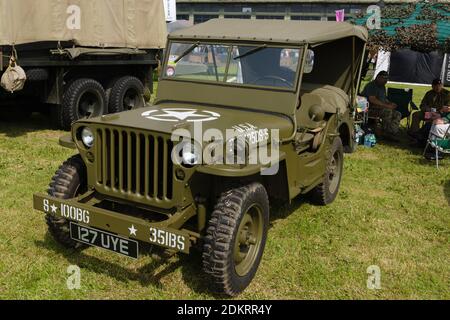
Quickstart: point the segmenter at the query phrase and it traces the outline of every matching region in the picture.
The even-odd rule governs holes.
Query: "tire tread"
[[[210,218],[204,241],[203,256],[203,270],[212,278],[216,291],[231,296],[235,296],[241,292],[245,288],[247,284],[243,288],[237,284],[232,275],[233,261],[232,253],[235,233],[242,214],[242,210],[245,205],[245,200],[255,193],[261,198],[262,204],[266,209],[268,223],[268,213],[269,203],[267,194],[265,188],[259,183],[254,183],[225,191],[220,196]],[[264,249],[265,237],[261,249],[261,252]],[[255,269],[259,263],[257,260]],[[249,279],[254,277],[254,273]],[[259,258],[261,258],[262,252]]]
[[[86,181],[86,171],[84,163],[79,155],[75,155],[63,163],[55,173],[50,183],[47,191],[49,195],[56,198],[65,199],[73,198],[80,185]],[[50,233],[58,243],[67,248],[74,249],[84,249],[86,246],[71,239],[70,236],[69,225],[66,219],[47,214],[45,218]]]

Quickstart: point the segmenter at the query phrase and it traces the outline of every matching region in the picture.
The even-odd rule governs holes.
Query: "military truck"
[[[12,58],[25,70],[26,80],[24,88],[19,91],[9,92],[0,88],[0,104],[11,105],[21,108],[25,105],[31,107],[28,111],[50,111],[56,125],[69,130],[71,123],[77,120],[142,107],[145,103],[144,98],[149,99],[153,88],[153,71],[158,65],[158,56],[166,41],[167,35],[163,2],[158,0],[143,1],[107,0],[89,1],[53,0],[0,0],[0,76],[7,70]]]
[[[353,151],[354,137],[352,111],[367,39],[367,30],[347,23],[284,21],[267,20],[259,21],[217,19],[170,34],[155,104],[146,108],[74,122],[71,135],[60,138],[60,145],[77,149],[78,153],[63,164],[52,179],[48,193],[34,195],[34,208],[45,213],[50,234],[65,247],[81,249],[91,245],[136,258],[140,250],[149,244],[154,248],[163,248],[166,253],[190,253],[194,248],[202,251],[203,269],[209,276],[213,291],[233,296],[243,291],[253,279],[263,254],[268,232],[270,217],[269,203],[288,203],[300,195],[307,195],[318,205],[329,205],[337,196],[343,172],[344,151]],[[265,145],[270,161],[250,159],[252,155],[260,150]],[[230,139],[223,132],[231,129]],[[212,155],[206,162],[201,156]]]

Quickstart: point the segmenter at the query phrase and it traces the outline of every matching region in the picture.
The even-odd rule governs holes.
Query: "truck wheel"
[[[64,199],[71,199],[86,191],[87,185],[87,178],[86,167],[79,154],[68,159],[56,172],[48,190],[48,194],[53,197]],[[74,249],[83,249],[87,246],[71,239],[70,234],[69,221],[61,217],[56,217],[50,214],[46,214],[46,220],[49,232],[57,242],[67,248]]]
[[[338,194],[343,171],[343,163],[344,155],[342,141],[339,137],[335,138],[331,147],[331,156],[327,163],[326,172],[323,180],[321,184],[320,184],[311,191],[312,200],[316,203],[320,205],[327,205],[333,202]]]
[[[80,119],[100,116],[106,113],[106,94],[101,84],[95,80],[86,78],[82,78],[74,81],[69,84],[63,95],[62,112],[62,123],[63,129],[69,130],[73,122]]]
[[[124,76],[116,81],[111,90],[109,97],[109,104],[108,108],[110,113],[116,113],[129,110],[143,107],[145,103],[143,95],[144,95],[144,87],[142,83],[138,78],[131,76]]]
[[[264,186],[259,183],[252,183],[245,186],[229,190],[221,195],[210,218],[205,238],[203,252],[203,270],[210,275],[218,292],[233,296],[237,295],[245,289],[253,279],[259,265],[265,246],[269,220],[269,206],[268,197]]]
[[[105,84],[103,84],[103,86],[105,90],[107,100],[106,101],[106,105],[108,109],[108,113],[109,111],[109,103],[111,95],[112,88],[113,88],[118,79],[117,77],[111,79]]]
[[[34,69],[30,69],[26,71],[27,80],[30,81],[44,81],[48,80],[49,76],[49,74],[48,70],[41,68],[36,68]]]

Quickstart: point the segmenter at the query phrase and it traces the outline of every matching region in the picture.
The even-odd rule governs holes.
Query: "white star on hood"
[[[196,114],[197,110],[178,112],[179,111],[165,110],[163,111],[167,114],[157,115],[157,117],[164,117],[175,118],[180,120],[184,120],[188,118],[195,117],[201,118],[205,118],[207,117],[206,115]]]

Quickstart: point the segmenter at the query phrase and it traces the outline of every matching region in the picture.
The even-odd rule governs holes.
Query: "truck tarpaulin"
[[[165,47],[167,33],[165,22],[164,4],[162,0],[33,0],[0,0],[0,45],[17,45],[37,42],[58,41],[73,41],[76,45],[92,47],[119,47],[148,49]]]

